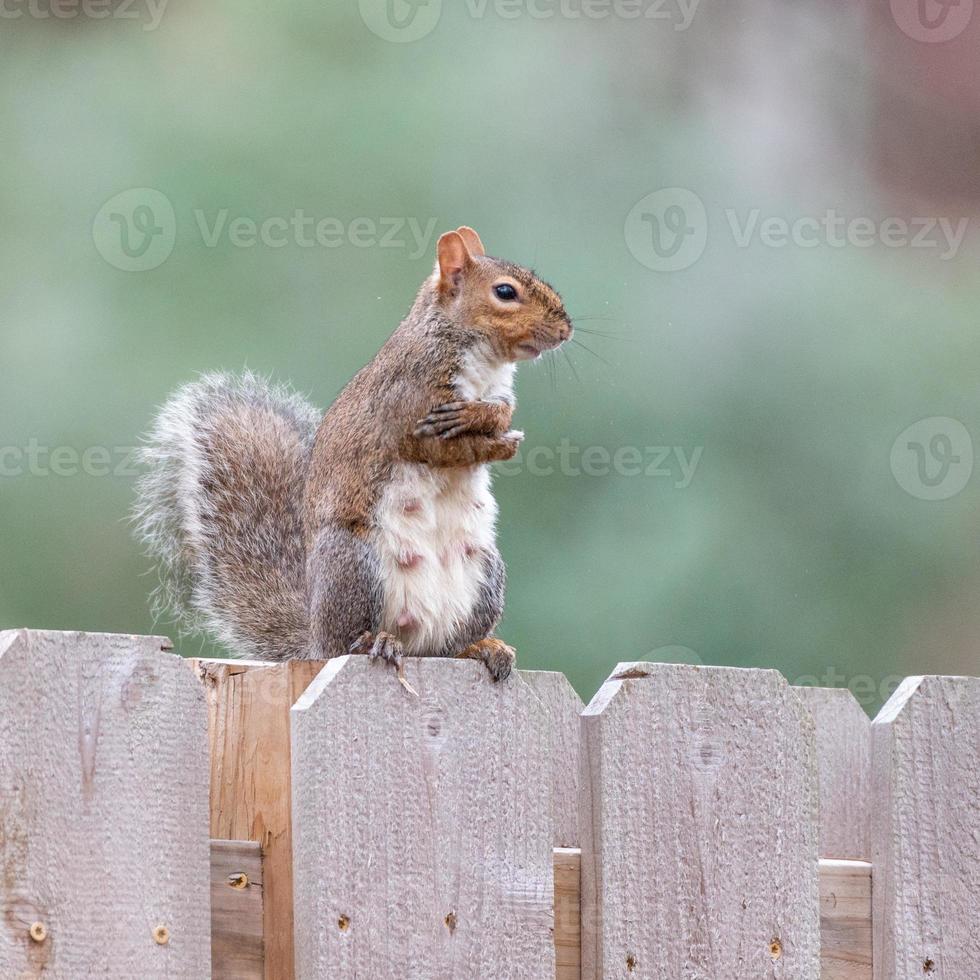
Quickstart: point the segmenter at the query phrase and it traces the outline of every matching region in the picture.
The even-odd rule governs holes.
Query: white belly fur
[[[471,614],[483,585],[483,550],[494,547],[497,506],[490,489],[491,477],[489,466],[440,470],[416,464],[399,463],[380,502],[374,542],[380,560],[383,591],[382,629],[400,637],[409,655],[437,654]],[[454,385],[461,399],[470,400],[492,397],[512,397],[513,364],[489,364],[485,358],[473,355],[465,361]]]
[[[402,462],[385,492],[379,510],[375,544],[380,560],[384,594],[382,628],[400,638],[409,654],[438,654],[455,631],[469,619],[483,583],[483,550],[494,545],[497,507],[490,489],[490,473],[486,466],[467,469],[441,470]]]

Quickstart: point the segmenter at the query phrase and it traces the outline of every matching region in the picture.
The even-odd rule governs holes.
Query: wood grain
[[[866,862],[830,860],[821,860],[820,866],[821,980],[872,980],[872,865]]]
[[[702,977],[708,980],[815,980],[819,977],[818,792],[813,721],[778,672],[643,663],[620,664],[584,712],[584,805],[590,807],[592,832],[583,849],[583,977],[661,980],[666,977]]]
[[[815,723],[820,793],[820,853],[822,858],[869,862],[871,858],[871,720],[849,690],[807,687],[793,688],[812,715]]]
[[[200,689],[164,638],[20,630],[0,633],[0,974],[3,978],[165,978],[207,978],[210,972],[209,883],[206,710]]]
[[[581,713],[585,706],[563,673],[536,671],[520,671],[521,677],[528,683],[550,714],[550,723],[554,842],[555,848],[580,848],[582,836],[579,827],[579,807],[578,803],[580,771]]]
[[[581,886],[581,850],[577,848],[555,848],[554,853],[554,895],[555,923],[554,938],[556,958],[555,980],[581,980],[581,923],[580,908]]]
[[[875,975],[878,980],[972,980],[980,976],[980,678],[915,677],[907,679],[884,707],[872,726],[874,798],[873,830]]]
[[[276,664],[239,661],[195,660],[188,663],[202,681],[207,698],[211,752],[210,805],[211,809],[210,836],[218,839],[258,841],[262,848],[266,980],[290,980],[294,975],[293,908],[293,864],[291,808],[289,711],[292,705],[322,668],[324,662],[292,661]]]
[[[255,841],[211,840],[211,888],[212,980],[264,980],[264,943],[261,846]]]
[[[331,661],[293,709],[293,771],[297,977],[301,980],[370,978],[374,980],[538,980],[555,976],[549,717],[536,696],[517,673],[495,685],[480,663],[417,658],[406,662],[407,679],[419,696],[408,693],[387,668],[357,656]]]

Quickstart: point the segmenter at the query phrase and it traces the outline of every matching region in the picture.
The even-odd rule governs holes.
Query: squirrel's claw
[[[444,438],[449,438],[466,430],[464,413],[460,411],[451,411],[439,415],[431,414],[418,421],[414,434],[418,437],[440,436]]]
[[[457,401],[443,404],[432,409],[428,415],[418,421],[414,433],[416,437],[427,437],[440,436],[445,439],[449,439],[468,431],[473,403],[462,401]]]
[[[405,676],[403,659],[404,655],[403,643],[392,634],[382,631],[375,634],[367,630],[359,636],[350,646],[349,653],[353,655],[367,655],[371,661],[380,661],[395,668],[399,683],[410,693],[417,697],[418,693],[410,684]]]

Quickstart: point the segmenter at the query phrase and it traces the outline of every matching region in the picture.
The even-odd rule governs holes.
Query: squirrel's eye
[[[493,286],[493,291],[496,298],[504,302],[512,302],[517,300],[518,296],[517,291],[514,286],[508,283],[501,283]]]

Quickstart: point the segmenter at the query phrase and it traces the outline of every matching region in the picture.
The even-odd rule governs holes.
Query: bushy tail
[[[146,471],[139,481],[134,512],[137,532],[157,566],[160,583],[153,596],[154,614],[172,613],[185,632],[208,632],[240,656],[275,660],[307,656],[309,638],[302,517],[303,485],[319,413],[299,395],[247,372],[240,376],[212,373],[178,390],[158,413],[140,457]]]

